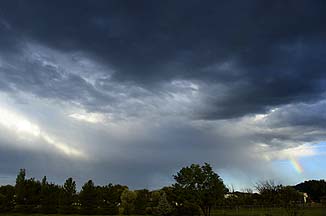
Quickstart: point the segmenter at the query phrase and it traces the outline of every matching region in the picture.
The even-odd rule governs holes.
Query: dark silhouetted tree
[[[48,183],[45,175],[43,179],[42,178],[41,189],[41,209],[42,213],[50,214],[51,213],[56,213],[58,208],[60,192],[61,191],[59,186],[52,183]]]
[[[16,210],[20,212],[27,213],[35,212],[36,211],[36,207],[40,205],[41,185],[41,183],[33,178],[29,179],[26,180],[26,173],[25,169],[21,169],[18,175],[17,174],[15,189],[15,194]]]
[[[0,186],[0,212],[10,212],[14,207],[14,201],[15,189],[14,187],[10,185],[5,185],[7,186]]]
[[[98,195],[98,196],[100,211],[99,213],[103,214],[116,215],[119,213],[119,206],[121,202],[120,198],[122,193],[126,188],[127,190],[127,186],[109,184],[105,186],[96,188],[99,190]]]
[[[303,192],[307,193],[312,200],[316,202],[320,202],[320,198],[324,196],[326,196],[326,181],[324,180],[308,180],[310,181],[306,181],[295,186],[295,189],[301,192]]]
[[[29,178],[31,179],[26,180],[25,187],[26,194],[25,198],[25,207],[24,212],[29,213],[38,212],[37,207],[40,206],[41,202],[41,182],[33,178]]]
[[[268,180],[266,181],[262,181],[256,184],[255,187],[258,192],[259,192],[260,196],[260,203],[266,205],[271,205],[280,204],[279,190],[282,188],[282,185],[280,185],[276,184],[273,180]]]
[[[76,198],[76,185],[75,180],[74,182],[72,178],[68,178],[65,182],[62,188],[60,193],[59,204],[59,212],[62,213],[73,213],[74,211],[73,203],[75,202]]]
[[[79,195],[79,199],[81,206],[81,213],[84,214],[94,214],[96,213],[97,203],[98,203],[97,196],[97,191],[92,180],[89,180],[88,182],[84,184]]]
[[[21,168],[18,174],[16,179],[15,192],[15,202],[17,206],[25,205],[26,195],[26,188],[26,170]]]

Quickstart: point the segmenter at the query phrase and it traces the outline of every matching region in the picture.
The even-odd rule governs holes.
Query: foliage
[[[218,201],[223,199],[225,194],[227,190],[221,178],[214,172],[212,168],[209,164],[206,163],[202,166],[197,164],[193,164],[189,167],[185,167],[180,170],[174,177],[176,182],[173,186],[177,194],[179,194],[178,200],[181,204],[187,201],[194,204],[198,204],[203,212],[205,216],[210,215],[211,209]]]
[[[256,187],[260,194],[262,200],[265,205],[268,204],[275,204],[283,207],[283,208],[288,216],[297,216],[302,214],[301,207],[300,203],[301,205],[303,202],[303,194],[298,191],[292,187],[291,186],[287,186],[277,185],[272,181],[268,181],[264,182],[258,183]]]
[[[10,185],[5,185],[7,186],[0,186],[0,212],[6,212],[10,211],[14,208],[14,204],[13,199],[14,199],[15,191],[14,187]]]
[[[84,184],[81,191],[79,195],[79,199],[81,206],[81,213],[84,214],[95,214],[97,205],[97,191],[92,180],[89,180],[88,182]]]
[[[157,208],[156,213],[161,216],[167,216],[171,214],[173,210],[173,208],[169,202],[168,202],[167,198],[166,193],[163,192],[159,200]]]
[[[75,181],[71,178],[68,178],[65,182],[60,192],[59,205],[59,212],[62,213],[73,213],[74,211],[73,203],[75,202],[76,198],[76,185]]]
[[[137,195],[134,205],[135,203],[135,207],[134,212],[136,214],[142,215],[146,214],[146,207],[150,206],[149,205],[150,196],[150,192],[148,190],[144,189],[142,190],[134,191],[138,194]]]
[[[104,214],[115,215],[119,213],[119,211],[118,207],[121,202],[121,201],[120,197],[122,193],[127,188],[126,186],[110,184],[102,187],[97,187],[98,193],[99,206],[99,210],[98,213],[100,214]]]
[[[274,204],[279,204],[280,199],[279,198],[279,191],[282,187],[282,185],[277,185],[274,181],[270,180],[266,181],[262,181],[256,184],[256,189],[259,193],[261,197],[260,198],[261,204],[265,205]]]
[[[157,206],[161,195],[161,191],[157,190],[156,191],[152,191],[150,195],[150,199],[151,201],[150,205],[151,207],[155,207]]]
[[[296,190],[292,187],[290,186],[286,186],[281,188],[280,187],[279,193],[280,201],[288,216],[298,216],[303,214],[301,209],[301,205],[299,204],[303,203],[303,194]]]
[[[278,192],[279,194],[281,203],[285,205],[289,203],[302,203],[303,201],[303,194],[298,191],[292,187],[290,186],[284,186],[280,188]]]
[[[219,204],[222,205],[232,207],[236,207],[250,205],[258,205],[259,200],[261,197],[260,195],[251,191],[245,192],[239,192],[237,191],[230,194],[229,193],[226,199],[225,199],[223,203]]]
[[[24,204],[18,208],[21,211],[25,213],[29,213],[38,212],[37,207],[40,203],[41,199],[41,185],[40,181],[35,180],[34,178],[29,178],[31,179],[25,180],[24,188]]]
[[[294,188],[290,186],[287,186],[277,185],[272,181],[264,181],[266,182],[261,182],[257,184],[256,183],[256,188],[258,191],[260,195],[261,204],[267,205],[269,204],[276,205],[280,205],[284,207],[288,206],[290,204],[294,203],[299,204],[303,203],[303,194],[298,191]]]
[[[177,207],[174,215],[181,216],[199,216],[201,215],[201,211],[199,206],[196,204],[186,201],[178,205],[178,207]]]
[[[16,205],[15,207],[18,212],[27,213],[37,212],[36,211],[36,207],[40,204],[41,196],[41,183],[33,178],[29,179],[26,179],[26,173],[25,169],[21,169],[18,175],[17,174],[15,189],[15,199]]]
[[[136,192],[135,192],[127,189],[123,191],[121,195],[121,203],[124,211],[123,212],[124,214],[129,215],[134,213],[135,205],[135,201],[137,197],[137,196]]]
[[[326,181],[324,180],[318,180],[320,181],[314,180],[308,180],[310,181],[306,181],[295,186],[295,189],[301,192],[304,192],[308,194],[311,199],[315,202],[320,202],[320,198],[324,196],[326,196]]]
[[[273,210],[272,206],[278,206],[278,210],[269,212],[252,210],[251,215],[280,215],[297,216],[302,214],[311,215],[306,209],[302,209],[303,197],[303,193],[296,190],[297,188],[301,188],[303,192],[307,192],[314,195],[313,199],[320,199],[324,192],[324,181],[308,181],[294,187],[288,186],[277,185],[272,181],[259,182],[255,187],[259,193],[255,193],[251,190],[240,192],[234,191],[228,194],[224,200],[224,194],[226,190],[223,182],[207,163],[204,166],[194,165],[182,168],[175,176],[176,184],[154,191],[142,190],[130,191],[127,186],[109,184],[104,186],[97,186],[90,180],[84,184],[79,194],[77,193],[75,180],[68,178],[62,186],[52,183],[48,183],[46,176],[40,181],[33,178],[27,179],[25,169],[21,169],[16,177],[16,186],[0,186],[0,212],[31,213],[59,213],[76,214],[80,213],[87,214],[117,215],[118,213],[125,214],[152,215],[150,214],[183,216],[195,215],[209,215],[212,207],[214,210],[214,215],[218,215],[216,209],[228,206],[235,209],[237,215],[247,215],[244,209],[250,206],[263,206]]]
[[[24,205],[25,203],[26,193],[25,189],[26,181],[26,170],[21,168],[18,174],[16,179],[15,192],[15,201],[17,205]]]
[[[44,176],[43,180],[42,178],[41,189],[41,211],[48,214],[51,213],[56,213],[57,211],[58,205],[59,203],[60,187],[52,183],[48,183],[46,179],[46,176]]]

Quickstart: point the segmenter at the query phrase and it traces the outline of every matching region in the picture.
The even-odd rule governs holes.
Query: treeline
[[[294,188],[299,191],[305,192],[309,195],[309,199],[314,202],[319,202],[323,201],[321,200],[322,198],[326,199],[326,181],[324,180],[310,180],[296,185]]]
[[[209,216],[213,208],[230,207],[237,207],[247,205],[279,205],[287,208],[304,202],[303,195],[300,191],[307,192],[312,191],[321,191],[316,198],[316,202],[319,197],[326,195],[325,190],[318,189],[316,185],[320,188],[325,187],[325,182],[321,181],[317,184],[311,181],[300,184],[295,187],[276,185],[272,182],[264,182],[256,185],[257,193],[251,191],[243,192],[230,192],[225,186],[222,179],[214,172],[209,164],[205,164],[201,166],[197,164],[190,165],[192,166],[182,168],[174,177],[175,181],[173,185],[154,191],[150,191],[146,189],[140,190],[129,190],[127,186],[116,184],[117,185],[110,184],[102,186],[96,186],[91,179],[84,184],[78,193],[76,189],[76,183],[72,178],[68,178],[63,185],[59,185],[48,182],[45,176],[41,181],[33,178],[26,179],[26,169],[21,169],[17,176],[15,186],[8,185],[0,187],[0,212],[7,212],[32,213],[43,213],[50,214],[54,213],[67,214],[88,214],[115,215],[122,214],[129,215],[133,214],[144,215],[202,215]]]
[[[265,206],[272,205],[281,206],[289,202],[294,203],[303,203],[307,204],[316,203],[320,203],[325,204],[326,194],[326,180],[310,180],[298,184],[294,186],[285,186],[276,184],[272,181],[268,181],[260,182],[255,185],[256,193],[255,193],[250,189],[244,192],[233,192],[228,194],[228,199],[224,199],[224,206],[257,206],[261,205]]]
[[[277,185],[272,181],[263,181],[265,182],[260,182],[255,185],[256,193],[254,193],[249,189],[245,192],[240,192],[236,191],[236,192],[229,193],[227,197],[224,201],[224,207],[229,206],[233,207],[258,206],[273,207],[271,206],[284,207],[297,206],[301,204],[307,203],[307,198],[304,193],[297,190],[294,187],[290,186]]]
[[[8,185],[0,187],[0,208],[2,212],[36,213],[44,213],[49,214],[54,213],[73,214],[71,213],[92,214],[107,214],[114,215],[119,213],[119,206],[121,203],[122,193],[126,194],[128,190],[128,186],[117,185],[95,186],[92,180],[90,180],[84,184],[80,192],[77,193],[75,181],[71,178],[68,178],[63,185],[59,185],[48,182],[45,175],[41,181],[32,178],[26,179],[26,170],[22,168],[17,176],[15,186]]]

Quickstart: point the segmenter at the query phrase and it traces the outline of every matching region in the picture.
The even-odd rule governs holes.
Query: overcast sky
[[[45,1],[8,0],[0,2],[0,184],[13,184],[19,168],[27,168],[27,176],[39,178],[46,174],[49,180],[60,184],[71,175],[80,187],[87,179],[93,179],[96,184],[118,183],[126,184],[132,188],[157,188],[173,183],[173,176],[181,167],[195,163],[209,162],[227,185],[232,185],[237,189],[250,187],[260,180],[272,179],[282,184],[295,184],[304,180],[325,178],[326,129],[326,1],[294,0],[204,1],[194,0],[176,1],[172,0],[150,1],[135,0],[104,1],[68,0]]]

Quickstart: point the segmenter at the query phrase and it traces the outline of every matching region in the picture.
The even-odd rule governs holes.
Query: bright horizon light
[[[36,140],[38,139],[44,141],[48,144],[54,147],[66,155],[75,157],[84,158],[86,157],[83,152],[72,147],[64,143],[58,141],[50,135],[43,131],[41,129],[38,125],[33,123],[17,113],[11,111],[7,108],[0,106],[0,124],[4,127],[17,135],[17,137],[24,139],[32,139]]]

